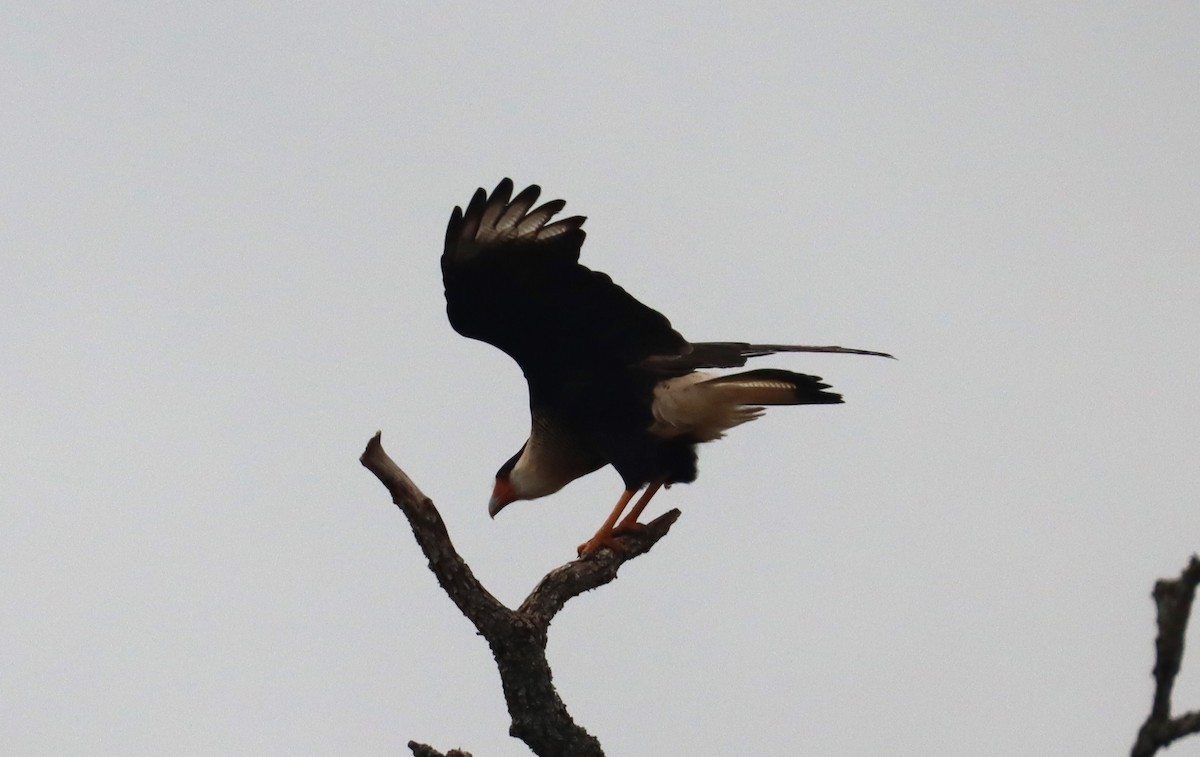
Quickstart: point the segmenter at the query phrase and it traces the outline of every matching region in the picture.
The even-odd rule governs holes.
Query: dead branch
[[[1156,684],[1151,712],[1139,732],[1130,757],[1150,757],[1160,749],[1185,736],[1200,732],[1200,711],[1192,711],[1175,718],[1171,718],[1171,698],[1174,684],[1181,667],[1186,630],[1197,585],[1200,584],[1200,558],[1194,555],[1178,579],[1162,579],[1157,582],[1152,595],[1156,603],[1158,631],[1156,642],[1156,662],[1153,672]]]
[[[415,757],[473,757],[470,753],[464,752],[460,750],[453,749],[443,754],[432,747],[415,741],[410,741],[407,746],[411,749]]]
[[[646,524],[643,529],[618,537],[624,549],[617,551],[604,549],[587,558],[572,561],[548,573],[516,610],[509,609],[485,589],[452,545],[444,522],[433,504],[383,450],[378,432],[369,442],[359,461],[379,479],[407,518],[432,571],[443,589],[489,644],[501,674],[502,686],[512,723],[508,733],[526,743],[539,757],[603,757],[599,741],[574,722],[553,686],[551,670],[545,654],[548,625],[569,599],[614,580],[622,564],[649,551],[669,530],[681,513],[674,509]],[[409,742],[415,757],[439,755],[431,746]]]

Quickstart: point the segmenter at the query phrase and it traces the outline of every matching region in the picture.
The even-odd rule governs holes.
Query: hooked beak
[[[508,479],[497,478],[488,506],[488,510],[490,517],[494,518],[504,507],[518,499],[514,488]]]

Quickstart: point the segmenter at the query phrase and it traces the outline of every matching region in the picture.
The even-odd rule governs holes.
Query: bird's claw
[[[619,536],[640,533],[647,527],[643,524],[636,521],[624,521],[615,526],[612,532],[612,536]]]
[[[605,534],[598,533],[586,542],[578,547],[577,554],[581,559],[597,552],[602,549],[609,549],[615,552],[625,551],[626,547],[617,537],[638,533],[645,529],[645,525],[635,521],[621,522],[609,532]]]
[[[605,535],[597,534],[583,544],[578,547],[577,554],[579,558],[585,558],[596,553],[602,549],[609,549],[615,552],[619,552],[624,550],[623,544],[615,538],[613,533]]]

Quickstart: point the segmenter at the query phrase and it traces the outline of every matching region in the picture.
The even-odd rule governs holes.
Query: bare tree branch
[[[460,750],[453,749],[443,754],[431,746],[413,741],[409,741],[408,746],[413,753],[414,757],[473,757],[470,753],[464,752]]]
[[[488,643],[497,662],[511,719],[510,735],[521,739],[540,757],[603,757],[600,743],[572,719],[553,686],[551,670],[545,654],[548,625],[569,599],[614,580],[622,564],[649,551],[669,530],[681,513],[671,510],[640,529],[617,537],[623,549],[616,551],[604,549],[587,558],[572,561],[548,573],[515,612],[503,604],[484,588],[452,545],[443,520],[433,504],[383,450],[378,432],[369,442],[359,461],[381,481],[405,516],[440,585]],[[426,745],[410,741],[409,746],[416,757],[439,757],[439,752]],[[465,754],[453,750],[445,756]]]
[[[1200,711],[1192,711],[1175,718],[1171,718],[1171,698],[1174,684],[1182,663],[1186,630],[1197,586],[1200,582],[1200,558],[1194,555],[1178,579],[1162,579],[1157,582],[1152,595],[1157,605],[1158,636],[1156,642],[1156,662],[1153,672],[1156,684],[1151,712],[1139,732],[1130,757],[1150,757],[1160,749],[1183,737],[1200,731]]]
[[[456,605],[476,626],[484,635],[513,624],[512,612],[483,587],[453,546],[444,522],[431,501],[383,450],[380,442],[381,434],[377,433],[369,442],[359,461],[385,485],[392,497],[393,501],[407,517],[420,547],[429,561],[429,566],[439,583]]]

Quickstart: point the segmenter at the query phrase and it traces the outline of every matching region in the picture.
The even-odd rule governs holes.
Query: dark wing
[[[748,359],[783,352],[830,353],[868,355],[892,358],[890,354],[866,350],[832,346],[779,345],[775,344],[759,345],[742,342],[702,342],[689,344],[683,351],[676,354],[657,354],[644,359],[641,364],[648,369],[665,373],[677,373],[709,368],[728,368],[744,366]]]
[[[584,238],[584,217],[574,216],[548,223],[566,204],[558,199],[532,210],[541,190],[534,184],[512,198],[513,183],[506,177],[489,196],[480,187],[464,211],[456,207],[449,221],[441,263],[449,321],[458,334],[494,345],[514,358],[528,377],[558,372],[556,368],[635,363],[650,355],[681,352],[688,345],[664,316],[636,300],[607,276],[577,263]]]

